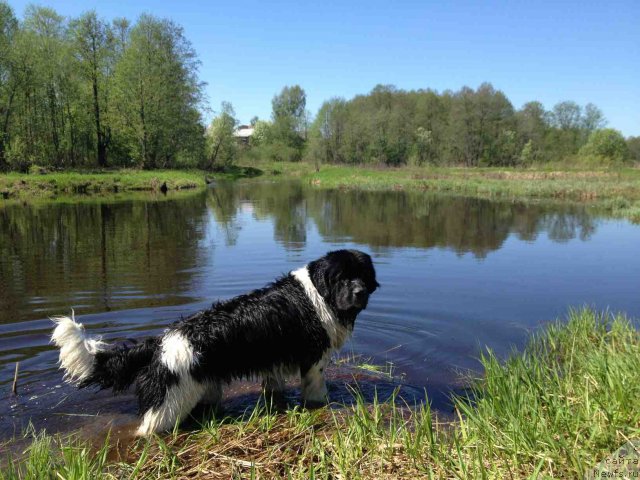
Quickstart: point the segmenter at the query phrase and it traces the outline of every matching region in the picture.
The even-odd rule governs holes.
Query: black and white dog
[[[327,394],[324,371],[332,352],[340,348],[352,332],[356,317],[367,305],[370,295],[379,287],[370,255],[356,250],[333,251],[301,268],[291,272],[264,288],[213,305],[211,309],[199,312],[170,326],[161,336],[148,339],[131,347],[122,345],[111,347],[97,338],[89,338],[74,317],[57,317],[52,342],[60,348],[60,365],[66,371],[65,378],[81,387],[94,385],[121,393],[134,383],[142,421],[136,433],[143,436],[171,428],[186,416],[199,402],[216,404],[221,400],[223,384],[239,378],[262,376],[266,390],[273,392],[284,389],[284,377],[300,375],[302,395],[304,402],[325,402]]]

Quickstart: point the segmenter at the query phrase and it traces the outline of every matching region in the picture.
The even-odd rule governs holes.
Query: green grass
[[[125,169],[113,171],[76,171],[22,174],[16,173],[0,174],[0,200],[37,202],[46,201],[70,201],[84,199],[88,197],[105,197],[114,198],[125,193],[130,199],[135,192],[145,192],[160,193],[164,184],[169,192],[174,192],[204,188],[207,182],[218,180],[236,180],[242,178],[249,178],[261,175],[262,171],[252,167],[233,166],[211,172],[196,170],[141,170]]]
[[[198,171],[161,170],[151,171],[129,170],[94,172],[61,172],[42,174],[24,174],[12,173],[0,175],[0,198],[11,199],[38,199],[77,194],[109,194],[136,191],[154,191],[159,192],[164,183],[169,191],[199,188],[205,187],[205,173]]]
[[[581,478],[590,468],[631,439],[640,438],[640,411],[637,407],[640,396],[640,334],[623,315],[599,314],[586,309],[570,312],[568,320],[551,324],[533,336],[528,346],[502,363],[490,351],[481,357],[485,373],[471,385],[468,396],[454,398],[457,421],[441,422],[427,404],[404,407],[396,393],[390,400],[365,403],[355,389],[353,403],[340,409],[307,410],[296,407],[282,413],[262,403],[241,418],[207,419],[197,431],[167,434],[133,444],[124,459],[107,461],[107,443],[91,452],[80,443],[39,435],[21,458],[0,474],[1,479],[36,478],[276,478]]]

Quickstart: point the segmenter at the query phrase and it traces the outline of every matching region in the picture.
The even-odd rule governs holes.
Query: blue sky
[[[640,135],[640,1],[574,2],[561,1],[461,2],[434,1],[410,2],[369,1],[363,2],[269,2],[252,0],[224,3],[187,0],[167,2],[140,1],[50,0],[34,3],[49,6],[66,16],[75,16],[93,8],[106,20],[121,15],[133,20],[143,12],[170,18],[184,27],[202,62],[200,76],[208,85],[206,89],[211,109],[216,110],[222,100],[231,101],[240,120],[246,122],[254,115],[269,118],[272,98],[284,85],[300,84],[307,93],[307,106],[314,114],[323,101],[333,96],[351,97],[369,91],[378,83],[393,84],[402,89],[428,88],[457,90],[464,85],[476,87],[485,80],[504,92],[517,108],[527,101],[539,99],[548,109],[561,100],[573,100],[582,105],[592,101],[602,109],[611,127],[621,130],[625,135]],[[21,16],[28,1],[9,0],[17,15]]]

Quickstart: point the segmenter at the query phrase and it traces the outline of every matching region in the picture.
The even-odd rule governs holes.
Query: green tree
[[[184,36],[182,28],[170,21],[143,14],[129,33],[121,60],[116,64],[115,77],[115,86],[117,93],[119,123],[117,127],[125,139],[128,151],[138,164],[145,168],[168,167],[175,166],[177,162],[191,163],[201,157],[204,144],[203,129],[200,122],[199,106],[201,102],[203,84],[198,81],[197,72],[199,64],[192,46]]]
[[[210,170],[219,165],[227,167],[232,164],[237,153],[237,146],[234,134],[238,122],[235,116],[235,112],[230,102],[222,102],[220,114],[213,119],[206,133],[206,168]]]
[[[306,123],[305,108],[306,110],[306,93],[299,85],[285,86],[280,93],[274,96],[272,100],[273,135],[275,140],[281,142],[286,146],[301,150],[304,143],[304,134]]]
[[[257,120],[253,125],[254,130],[252,135],[250,138],[250,145],[256,147],[267,144],[272,142],[272,129],[273,131],[272,125],[270,122],[262,120]]]
[[[629,158],[635,162],[640,162],[640,136],[633,136],[626,139],[629,154]]]
[[[502,92],[494,89],[491,84],[484,83],[475,91],[465,86],[453,98],[453,103],[449,125],[449,141],[454,152],[454,158],[468,166],[510,164],[513,160],[513,153],[511,145],[507,151],[499,148],[504,141],[501,137],[505,132],[515,130],[514,113],[512,105]]]
[[[583,130],[587,133],[587,137],[593,132],[597,130],[602,129],[606,126],[607,122],[601,110],[596,106],[592,103],[588,103],[584,108],[584,112],[581,119],[582,124],[581,126]]]
[[[20,144],[25,146],[25,158],[23,165],[30,161],[62,167],[75,166],[86,157],[87,145],[84,141],[87,137],[86,110],[80,107],[83,95],[80,87],[78,72],[73,68],[74,62],[65,19],[50,8],[30,6],[26,9],[25,17],[12,49],[16,64],[16,74],[20,79],[20,102],[17,106],[12,145]]]
[[[0,2],[0,171],[8,167],[5,156],[6,148],[6,143],[9,139],[9,125],[14,106],[14,103],[18,89],[18,82],[15,74],[13,62],[12,47],[16,33],[18,29],[18,23],[10,6],[4,2]]]
[[[580,154],[586,156],[591,155],[618,163],[628,160],[629,156],[628,146],[623,136],[619,131],[612,129],[602,129],[593,132],[589,137],[588,142],[580,149]]]
[[[110,140],[110,130],[105,119],[107,113],[108,103],[107,91],[111,83],[114,45],[114,37],[108,25],[103,21],[99,19],[95,11],[90,11],[71,23],[70,28],[74,54],[78,63],[77,67],[84,81],[90,85],[95,132],[95,152],[97,165],[104,168],[107,164],[107,150]]]
[[[551,132],[550,142],[552,146],[553,156],[557,158],[565,157],[575,153],[580,146],[583,135],[581,135],[581,128],[583,124],[582,115],[582,109],[575,101],[564,101],[556,104],[549,114],[549,122],[555,129]]]
[[[542,104],[536,101],[525,103],[521,109],[516,114],[517,129],[523,149],[521,153],[521,161],[525,163],[530,164],[538,161],[545,160],[545,144],[549,129],[547,121],[548,116]]]
[[[342,151],[344,142],[343,135],[348,123],[347,117],[346,104],[345,100],[341,98],[333,98],[323,103],[311,127],[309,144],[310,156],[315,161],[317,170],[320,163],[343,163],[345,159]]]

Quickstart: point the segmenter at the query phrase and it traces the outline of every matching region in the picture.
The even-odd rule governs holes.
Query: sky
[[[348,99],[368,92],[377,84],[391,84],[403,89],[457,90],[466,85],[475,88],[486,81],[505,93],[516,109],[531,100],[541,101],[548,110],[559,101],[572,100],[582,105],[592,102],[602,110],[610,127],[620,130],[625,136],[640,135],[640,1],[480,1],[476,2],[432,1],[339,1],[307,2],[259,1],[225,2],[185,0],[166,2],[143,0],[44,0],[35,2],[7,0],[20,18],[29,2],[51,7],[61,14],[74,17],[93,8],[105,19],[124,16],[134,21],[142,12],[170,18],[183,27],[201,60],[200,77],[205,83],[210,110],[205,117],[210,118],[220,107],[221,101],[231,101],[240,121],[246,123],[255,115],[268,120],[271,112],[271,99],[286,85],[299,84],[307,93],[307,107],[314,115],[324,100],[337,96]]]

